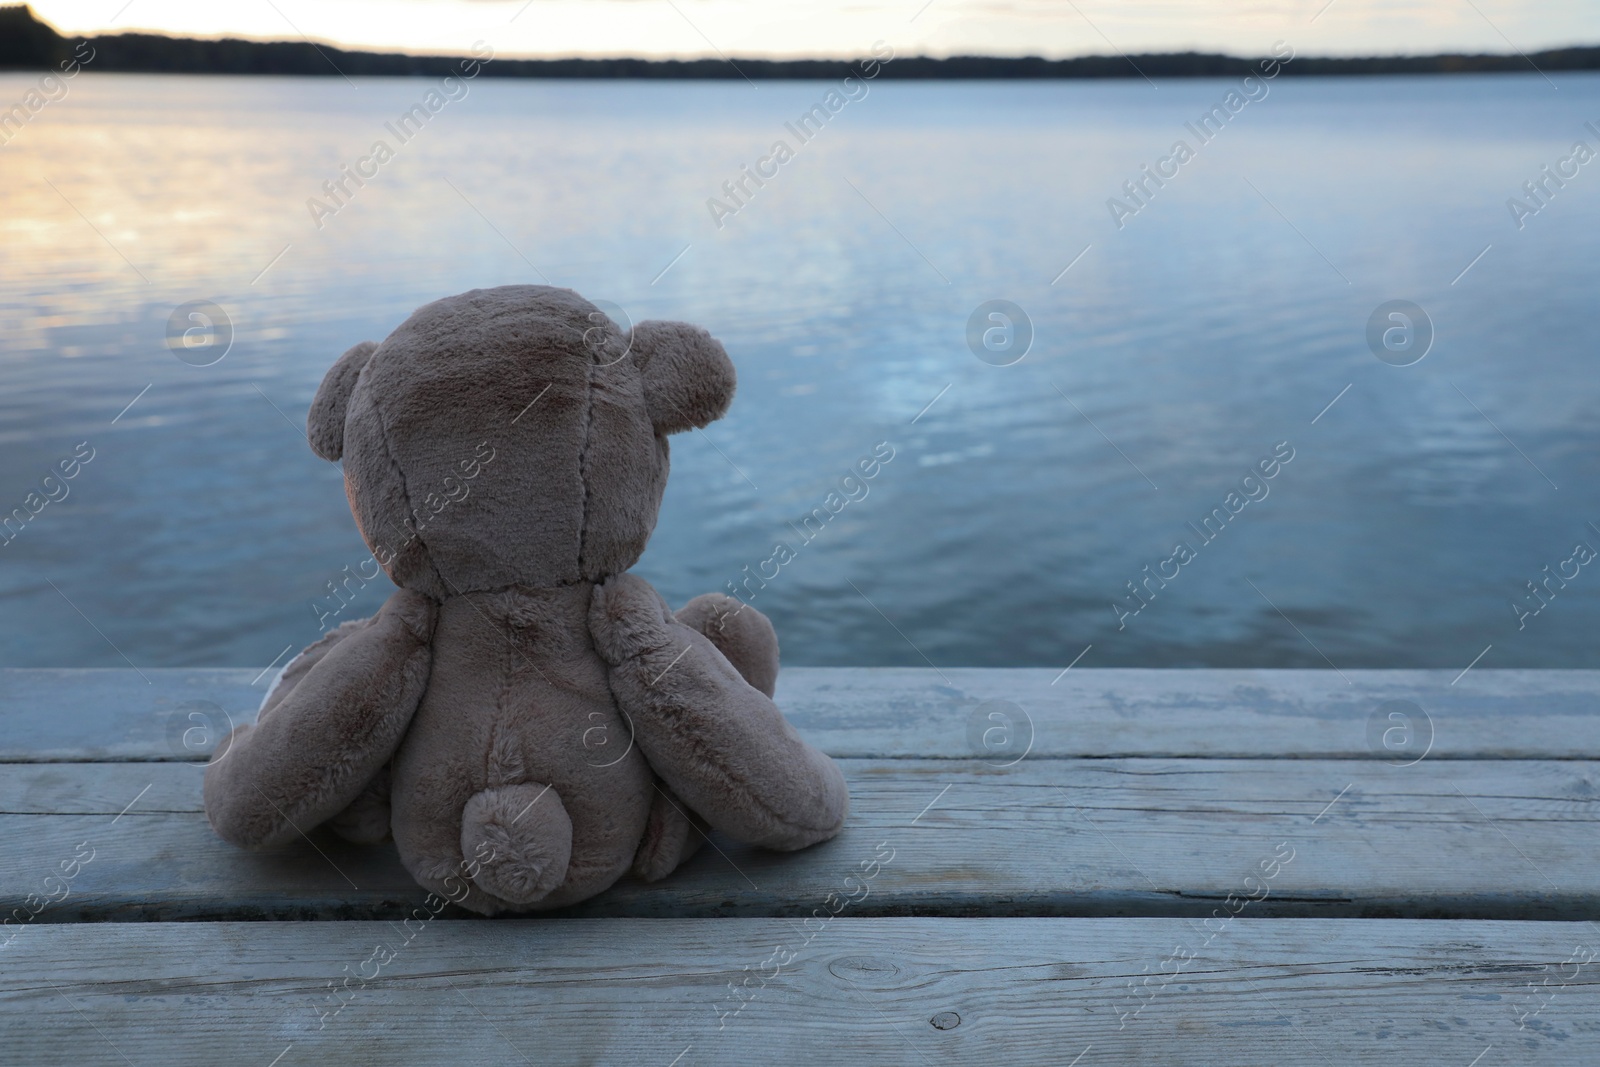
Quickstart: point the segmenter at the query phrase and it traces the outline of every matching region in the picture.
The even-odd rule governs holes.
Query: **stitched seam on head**
[[[578,459],[578,470],[581,492],[580,517],[577,564],[578,580],[585,580],[585,553],[589,512],[589,499],[590,493],[587,467],[593,424],[593,410],[595,402],[595,369],[592,362],[586,363],[586,391],[581,430],[581,441]]]
[[[530,596],[549,591],[566,589],[578,586],[593,586],[599,583],[586,579],[561,580],[545,585],[534,585],[520,582],[494,587],[475,588],[462,590],[454,595],[517,593]]]
[[[374,399],[373,406],[379,431],[380,443],[393,473],[399,482],[407,513],[411,521],[410,535],[420,547],[437,583],[436,587],[448,594],[452,587],[446,583],[432,558],[432,554],[422,537],[405,474],[389,445],[388,430],[382,409]]]

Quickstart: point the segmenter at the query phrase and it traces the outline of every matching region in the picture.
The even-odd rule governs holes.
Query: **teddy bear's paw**
[[[572,822],[555,790],[536,782],[481,790],[468,800],[462,815],[462,854],[476,859],[475,883],[489,893],[517,906],[535,903],[557,888],[566,878],[572,844]]]
[[[673,618],[665,601],[649,583],[631,574],[624,573],[611,577],[594,589],[589,612],[589,623],[596,650],[610,665],[616,666],[672,644],[667,625]]]

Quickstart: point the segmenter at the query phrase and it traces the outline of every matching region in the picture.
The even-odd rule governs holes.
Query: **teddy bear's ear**
[[[342,457],[346,411],[359,374],[377,347],[376,342],[364,341],[347,350],[327,372],[310,407],[307,419],[307,438],[314,452],[323,459],[334,462]]]
[[[736,372],[721,343],[700,327],[678,322],[651,320],[638,323],[631,332],[630,349],[641,369],[648,412],[657,433],[670,434],[705,426],[723,416],[731,404],[736,387]]]

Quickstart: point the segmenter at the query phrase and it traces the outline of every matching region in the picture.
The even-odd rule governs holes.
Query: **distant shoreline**
[[[233,39],[212,40],[132,33],[88,38],[95,71],[130,73],[338,76],[446,76],[464,57],[350,51],[304,41],[264,42]],[[1021,80],[1242,77],[1253,73],[1257,58],[1186,52],[1116,56],[1087,56],[1053,60],[1036,57],[900,57],[882,68],[882,80]],[[853,59],[721,59],[661,60],[623,58],[497,59],[483,70],[484,78],[521,78],[676,80],[837,80],[849,73]],[[1503,73],[1528,74],[1600,70],[1600,46],[1573,46],[1526,54],[1452,54],[1382,57],[1299,57],[1282,69],[1285,76],[1433,75]],[[71,59],[79,38],[65,38],[22,5],[0,7],[0,71],[49,70]]]

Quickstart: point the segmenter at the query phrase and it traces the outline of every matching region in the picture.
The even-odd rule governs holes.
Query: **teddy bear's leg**
[[[650,764],[679,797],[717,829],[740,841],[780,849],[798,849],[830,838],[840,830],[848,809],[848,792],[840,769],[824,754],[806,743],[767,696],[749,684],[702,632],[678,621],[652,586],[633,575],[621,573],[594,589],[589,624],[597,650],[610,666],[610,685],[620,707],[631,717],[640,747]]]
[[[647,821],[645,834],[635,855],[631,869],[634,874],[649,883],[665,877],[696,853],[705,839],[706,825],[676,797],[665,783],[658,780],[655,784],[655,793]]]
[[[460,844],[463,857],[477,868],[471,879],[482,889],[513,905],[531,905],[547,895],[565,880],[572,849],[572,822],[559,796],[550,786],[534,782],[488,788],[470,797],[461,816]]]
[[[718,593],[707,593],[696,597],[675,614],[676,620],[703,634],[740,673],[749,684],[770,698],[774,695],[779,666],[779,651],[776,633],[769,620],[763,613],[732,597]]]
[[[206,815],[219,836],[250,849],[285,843],[341,812],[356,799],[393,755],[426,689],[431,665],[431,639],[438,605],[420,594],[402,589],[393,594],[373,620],[328,643],[323,655],[253,724],[239,727],[219,745],[206,769],[203,786]]]

